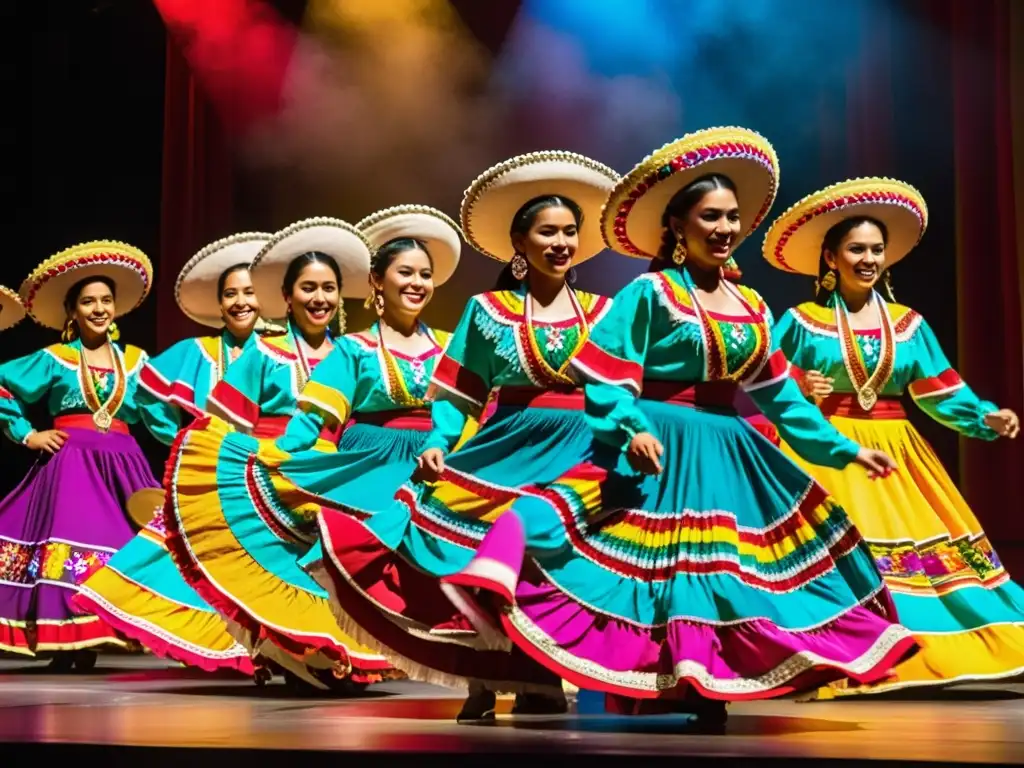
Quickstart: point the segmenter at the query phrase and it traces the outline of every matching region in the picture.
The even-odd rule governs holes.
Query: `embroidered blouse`
[[[0,425],[11,440],[21,443],[35,430],[24,414],[23,405],[31,405],[44,399],[51,417],[76,414],[94,414],[105,404],[111,417],[130,424],[138,423],[142,417],[141,409],[136,397],[140,372],[149,357],[144,351],[131,345],[122,348],[116,344],[111,345],[119,371],[85,365],[81,342],[78,338],[68,344],[61,343],[48,346],[36,352],[0,365],[0,398],[4,401],[0,408]]]
[[[621,290],[611,311],[573,363],[588,382],[585,389],[587,418],[599,440],[626,450],[635,434],[647,432],[657,435],[657,424],[652,424],[637,403],[646,381],[697,382],[727,381],[736,383],[777,427],[785,440],[802,456],[815,463],[843,468],[855,458],[860,447],[833,428],[803,397],[795,381],[790,378],[788,362],[772,337],[772,314],[760,295],[749,287],[726,284],[746,310],[740,315],[725,315],[704,310],[699,303],[691,280],[686,272],[675,268],[639,276]]]
[[[164,444],[171,444],[180,428],[183,412],[197,417],[205,411],[207,398],[229,367],[249,345],[255,343],[255,333],[241,344],[226,329],[218,336],[196,337],[180,341],[147,362],[140,373],[140,385],[137,396],[142,410],[142,420],[151,433]]]
[[[207,410],[223,417],[241,431],[252,432],[261,419],[292,417],[300,395],[310,378],[313,369],[320,361],[308,360],[292,326],[286,333],[279,335],[253,336],[254,341],[248,344],[207,398]],[[324,360],[335,352],[333,347]]]
[[[780,347],[793,363],[795,377],[812,369],[834,379],[833,392],[855,394],[874,375],[878,396],[895,399],[908,391],[919,407],[933,419],[967,436],[995,440],[998,434],[984,423],[984,416],[998,409],[996,405],[980,399],[951,366],[930,326],[919,313],[903,305],[886,302],[877,292],[874,297],[881,309],[879,329],[855,331],[849,327],[840,297],[835,297],[828,308],[809,301],[791,309],[778,320],[775,331]]]
[[[471,298],[435,370],[428,395],[433,400],[432,415],[433,428],[424,448],[439,448],[448,452],[458,443],[469,419],[480,419],[492,389],[511,386],[528,386],[542,388],[575,388],[576,384],[569,372],[570,361],[587,341],[591,330],[611,307],[611,300],[591,293],[570,291],[575,316],[564,321],[550,322],[533,320],[525,286],[516,290],[482,293]]]
[[[298,398],[299,412],[290,420],[286,433],[277,443],[279,449],[291,453],[311,448],[325,426],[331,430],[343,428],[354,414],[424,409],[428,406],[425,399],[429,382],[449,336],[446,332],[431,329],[421,323],[421,328],[433,346],[415,357],[388,348],[382,342],[379,324],[375,323],[369,330],[346,335],[337,340],[335,349],[317,366],[305,388]]]

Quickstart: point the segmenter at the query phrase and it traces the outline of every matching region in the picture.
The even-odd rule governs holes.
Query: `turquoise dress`
[[[789,310],[776,324],[775,334],[783,350],[793,363],[796,377],[812,369],[834,379],[833,393],[817,404],[838,431],[866,446],[882,450],[895,458],[899,470],[883,482],[871,481],[855,470],[818,467],[793,458],[843,505],[865,539],[894,599],[901,622],[913,632],[922,650],[876,686],[838,687],[826,693],[855,693],[972,681],[1006,679],[1024,674],[1024,590],[1010,578],[980,523],[929,444],[909,421],[902,405],[906,393],[929,417],[967,437],[993,441],[998,436],[984,421],[997,406],[978,397],[951,366],[928,323],[914,309],[886,301],[876,293],[878,328],[852,330],[841,296],[834,294],[827,307],[810,301]],[[868,386],[879,398],[868,410],[861,406],[856,394]]]
[[[22,444],[33,430],[23,407],[43,401],[53,421],[39,429],[57,428],[69,436],[56,455],[41,457],[22,482],[0,504],[0,649],[26,655],[44,651],[69,651],[106,644],[125,644],[115,629],[96,614],[84,612],[72,602],[81,585],[131,539],[135,532],[124,511],[128,498],[136,491],[158,485],[146,459],[128,429],[142,420],[143,409],[137,397],[139,377],[148,357],[137,347],[112,345],[115,368],[111,370],[87,366],[79,339],[67,344],[55,344],[0,366],[0,427],[14,441]],[[106,432],[92,415],[103,411],[113,417]]]
[[[109,624],[157,654],[204,670],[234,669],[250,675],[253,670],[248,650],[231,636],[222,617],[187,584],[167,548],[163,509],[159,511],[145,528],[81,586],[76,605],[101,617]],[[220,335],[182,340],[148,362],[141,371],[138,398],[143,422],[158,441],[170,446],[180,429],[182,416],[201,417],[205,410],[207,397],[243,349],[226,329]],[[250,336],[245,345],[255,343],[255,336]]]
[[[766,698],[808,689],[835,678],[879,679],[916,647],[907,630],[895,623],[895,612],[868,550],[845,513],[826,492],[735,412],[736,387],[741,387],[797,451],[819,463],[840,467],[852,462],[859,447],[838,433],[803,399],[773,338],[771,313],[756,291],[726,283],[744,310],[733,316],[704,311],[688,273],[675,268],[640,276],[619,292],[613,309],[572,363],[586,380],[586,414],[595,437],[590,457],[551,485],[513,505],[548,509],[561,519],[568,544],[560,550],[531,550],[534,568],[524,568],[512,596],[488,586],[501,600],[501,625],[520,649],[578,687],[639,699],[676,699],[692,689],[709,698],[732,700]],[[633,436],[651,432],[664,446],[660,476],[639,475],[625,457]]]
[[[388,349],[383,342],[377,322],[369,330],[344,336],[335,351],[316,370],[300,398],[300,409],[276,445],[285,454],[272,463],[266,451],[267,463],[284,481],[317,497],[323,515],[337,514],[342,508],[364,517],[388,505],[397,489],[411,477],[431,426],[429,407],[425,400],[428,384],[450,334],[421,326],[422,332],[431,340],[431,347],[415,357]],[[347,423],[335,454],[310,449],[324,426]],[[300,564],[312,574],[322,568],[322,544],[318,539]],[[286,516],[291,513],[282,508],[276,513]]]
[[[413,678],[459,687],[476,678],[500,690],[558,689],[560,681],[520,652],[489,638],[466,638],[460,626],[448,626],[457,609],[444,592],[443,579],[492,562],[480,545],[518,491],[556,479],[574,465],[591,438],[582,413],[583,396],[567,373],[570,362],[610,305],[609,299],[579,291],[571,293],[575,315],[564,322],[543,322],[532,319],[532,302],[525,289],[480,294],[471,299],[435,370],[431,387],[433,428],[424,445],[447,451],[446,470],[438,483],[411,481],[401,487],[390,505],[368,516],[348,506],[348,513],[320,516],[325,565],[319,576],[332,593],[332,604],[343,628],[383,652]],[[549,514],[529,529],[531,547],[557,546],[559,524]],[[469,421],[480,417],[490,400],[494,408],[477,432],[460,444]]]
[[[273,443],[291,427],[292,447],[313,446],[312,450],[334,452],[345,419],[327,420],[318,432],[307,419],[291,422],[314,369],[339,354],[336,343],[323,361],[308,361],[293,327],[284,335],[259,337],[243,352],[206,399],[210,416],[198,419],[176,439],[168,464],[168,544],[191,587],[242,632],[236,637],[254,653],[263,655],[315,683],[307,669],[332,669],[335,674],[361,684],[377,681],[392,668],[383,657],[357,645],[340,630],[326,601],[327,593],[298,565],[317,539],[315,518],[320,502],[279,475],[269,476],[266,469],[282,460],[282,450]]]

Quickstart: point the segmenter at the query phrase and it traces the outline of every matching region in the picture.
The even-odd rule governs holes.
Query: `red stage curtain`
[[[1018,249],[1024,230],[1018,226],[1014,184],[1014,148],[1012,116],[1011,7],[1017,0],[978,0],[970,3],[948,0],[951,22],[954,105],[959,311],[959,368],[962,376],[983,397],[1024,414],[1024,337],[1022,333],[1022,267]],[[962,486],[969,502],[982,519],[988,533],[998,543],[1024,545],[1024,517],[1020,514],[1024,488],[1024,439],[991,443],[975,440],[961,441]],[[1017,187],[1016,193],[1024,196],[1024,187]],[[1018,10],[1013,12],[1020,28]]]
[[[174,296],[174,286],[179,271],[191,256],[206,244],[232,232],[233,186],[233,169],[223,130],[212,108],[198,87],[192,71],[174,40],[168,39],[166,59],[162,195],[161,250],[156,284],[160,322],[157,331],[158,350],[163,350],[176,341],[202,332],[202,328],[189,320],[179,311]]]

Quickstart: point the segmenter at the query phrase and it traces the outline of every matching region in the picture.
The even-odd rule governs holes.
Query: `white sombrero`
[[[774,201],[779,181],[779,163],[772,145],[758,133],[741,127],[717,127],[694,132],[663,146],[642,161],[615,186],[602,213],[602,232],[608,247],[628,256],[650,259],[656,257],[662,242],[663,227],[662,220],[666,207],[675,194],[700,177],[714,173],[728,177],[735,185],[740,206],[741,233],[737,245],[761,223]]]
[[[16,292],[4,286],[0,285],[0,331],[6,330],[16,325],[23,319],[26,314],[21,300]]]
[[[175,286],[175,298],[183,313],[196,322],[206,326],[218,328],[224,325],[220,309],[220,300],[217,289],[221,276],[226,270],[240,264],[250,265],[255,257],[272,236],[266,233],[246,232],[218,240],[204,247],[187,262],[179,274]]]
[[[73,246],[47,259],[32,272],[21,285],[20,294],[27,313],[40,325],[59,330],[63,328],[67,317],[64,301],[68,291],[77,283],[87,278],[102,277],[110,279],[116,286],[116,317],[124,316],[139,306],[148,294],[152,285],[153,271],[149,258],[137,248],[117,241],[94,241]]]
[[[927,227],[928,211],[924,198],[913,186],[897,180],[876,177],[852,179],[835,184],[805,197],[777,218],[768,231],[762,247],[763,256],[775,267],[784,271],[814,276],[818,275],[822,245],[826,232],[845,218],[869,217],[884,223],[888,231],[885,266],[889,267],[905,257],[919,242]]]
[[[282,294],[283,279],[289,264],[296,258],[308,252],[318,251],[334,259],[342,274],[341,296],[345,298],[365,298],[369,291],[368,280],[370,257],[370,247],[362,233],[349,223],[339,219],[327,217],[316,217],[296,222],[278,232],[266,243],[253,260],[250,270],[252,279],[261,307],[261,313],[265,318],[282,319],[287,315],[287,305]]]
[[[444,284],[454,273],[460,260],[462,240],[459,226],[449,217],[440,211],[427,206],[415,205],[402,205],[381,210],[361,220],[356,226],[365,236],[374,252],[390,241],[402,238],[410,238],[423,243],[430,255],[433,266],[433,281],[435,285]]]
[[[525,203],[537,197],[553,195],[570,199],[578,205],[583,213],[583,221],[579,229],[579,243],[573,263],[579,263],[594,256],[604,248],[600,231],[600,212],[609,192],[619,179],[619,174],[607,166],[581,155],[563,151],[541,151],[512,158],[485,171],[466,189],[461,209],[462,228],[469,243],[479,251],[499,261],[508,262],[515,255],[509,234],[513,218]]]

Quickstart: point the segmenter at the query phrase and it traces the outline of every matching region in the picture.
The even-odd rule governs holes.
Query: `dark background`
[[[555,146],[586,152],[624,172],[652,148],[688,130],[715,124],[746,124],[771,138],[782,160],[783,180],[774,215],[807,193],[844,177],[878,174],[908,179],[924,193],[932,215],[925,243],[894,273],[897,297],[927,316],[952,361],[957,361],[956,214],[949,19],[936,16],[929,2],[907,0],[879,3],[864,1],[855,22],[844,17],[809,19],[804,40],[772,35],[753,25],[725,29],[694,54],[698,67],[674,87],[681,93],[682,113],[653,136],[609,138],[596,147],[584,103],[580,119],[544,134],[544,105],[531,102],[537,93],[507,97],[517,119],[503,120],[504,132],[488,146],[487,165],[519,152]],[[2,177],[8,236],[0,266],[0,282],[16,289],[25,275],[42,259],[76,242],[105,238],[130,242],[152,256],[159,288],[173,282],[178,266],[161,272],[161,191],[165,96],[166,38],[163,22],[153,4],[144,0],[19,0],[3,4],[2,68],[6,82],[6,118],[0,122],[8,168]],[[809,283],[773,270],[757,255],[761,236],[754,236],[738,253],[748,282],[759,289],[778,313],[810,296]],[[497,63],[520,3],[455,3],[461,19]],[[332,211],[304,210],[301,215],[340,215],[354,221],[379,206],[411,202],[434,203],[454,216],[468,176],[453,180],[432,199],[408,199],[397,177],[391,198],[377,187],[367,204],[351,193]],[[450,329],[469,294],[488,288],[497,266],[467,251],[452,290],[430,308],[429,320]],[[159,327],[179,323],[178,317],[156,318],[157,301],[152,298],[122,324],[122,339],[156,353]],[[582,269],[581,287],[612,293],[642,268],[641,264],[598,259]],[[236,197],[234,222],[269,230],[282,225],[248,178]],[[56,335],[27,321],[2,336],[1,360],[26,354],[56,340]],[[25,449],[4,441],[0,449],[0,493],[16,485],[33,459]],[[957,476],[957,437],[911,409],[913,419]],[[136,434],[158,470],[165,451],[139,429]],[[304,2],[274,2],[285,19],[300,20]],[[598,74],[607,63],[599,55],[602,41],[590,39],[589,63]],[[780,0],[780,15],[799,6]],[[33,423],[43,426],[46,417],[36,412]],[[209,232],[208,240],[231,233]],[[777,66],[777,78],[763,69]]]

